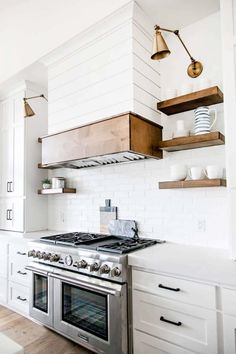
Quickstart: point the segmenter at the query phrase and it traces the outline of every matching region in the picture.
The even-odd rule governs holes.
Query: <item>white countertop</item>
[[[185,278],[218,285],[222,285],[232,287],[236,287],[236,261],[229,258],[229,251],[225,250],[193,246],[182,245],[168,242],[164,244],[160,244],[132,253],[128,255],[129,265],[163,274]]]
[[[50,235],[54,235],[62,233],[65,233],[65,231],[46,230],[31,232],[24,233],[18,232],[6,231],[0,230],[0,239],[1,237],[9,239],[12,238],[17,238],[29,240],[36,240],[42,237]]]

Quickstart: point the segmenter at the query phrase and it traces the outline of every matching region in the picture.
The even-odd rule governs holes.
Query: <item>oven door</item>
[[[114,354],[128,354],[127,337],[128,326],[127,323],[127,289],[125,284],[117,284],[81,275],[74,274],[62,270],[60,274],[52,274],[54,281],[54,328],[70,337],[77,342],[99,353]]]
[[[48,326],[53,327],[53,279],[50,277],[49,272],[51,268],[46,266],[40,265],[30,265],[26,266],[26,269],[31,271],[30,302],[30,316],[35,319]]]

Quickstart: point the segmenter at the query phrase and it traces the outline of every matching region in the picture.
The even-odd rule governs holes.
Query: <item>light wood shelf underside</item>
[[[223,101],[223,94],[217,85],[209,88],[187,94],[163,101],[159,102],[157,105],[157,109],[167,115],[171,115],[192,110],[198,107],[203,106],[208,106],[224,102]]]
[[[219,132],[210,132],[212,133],[198,135],[194,136],[182,137],[176,138],[169,140],[167,140],[160,142],[160,149],[170,152],[184,150],[200,148],[213,146],[220,145],[224,145],[225,143],[225,139],[224,135]]]
[[[61,194],[72,193],[76,193],[76,189],[74,188],[61,188],[55,189],[57,188],[52,188],[50,189],[42,189],[38,190],[38,194],[46,195]]]
[[[175,181],[171,181],[159,182],[159,189],[166,189],[185,188],[195,188],[214,187],[226,187],[226,180],[224,179],[203,179],[201,180],[195,180]]]

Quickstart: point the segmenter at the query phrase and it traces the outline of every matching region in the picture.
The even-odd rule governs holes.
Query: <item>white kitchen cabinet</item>
[[[48,173],[37,168],[38,162],[41,161],[41,148],[38,142],[38,137],[47,133],[47,104],[45,100],[39,99],[31,103],[36,114],[33,118],[24,119],[23,106],[23,98],[40,94],[44,91],[40,88],[31,83],[23,82],[12,92],[5,93],[0,104],[0,172],[1,177],[0,184],[0,203],[1,207],[0,216],[0,229],[4,230],[19,231],[33,231],[42,230],[47,228],[47,200],[37,194],[37,189],[41,186],[41,181]]]
[[[7,279],[5,277],[1,277],[0,275],[0,304],[4,304],[3,305],[7,303]]]
[[[29,287],[29,278],[30,274],[29,273],[25,268],[28,263],[27,248],[27,243],[23,241],[15,243],[10,243],[9,246],[9,281],[14,282],[24,286]]]
[[[29,287],[27,287],[20,285],[20,284],[9,281],[8,291],[9,295],[8,300],[8,305],[12,308],[18,311],[23,314],[28,315],[29,313]]]
[[[178,346],[160,339],[138,331],[134,329],[134,354],[191,354],[195,353],[191,350],[188,350]]]
[[[209,285],[161,275],[154,273],[134,269],[132,272],[133,321],[134,341],[135,354],[143,353],[147,354],[166,353],[174,354],[181,353],[187,354],[191,353],[218,354],[216,298],[216,287]]]
[[[236,352],[236,317],[235,317],[228,315],[223,315],[223,322],[224,342],[224,354],[235,354]]]

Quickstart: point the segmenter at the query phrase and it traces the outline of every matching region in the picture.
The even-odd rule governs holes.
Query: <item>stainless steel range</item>
[[[131,309],[129,305],[130,292],[129,288],[130,276],[127,260],[127,253],[162,242],[161,240],[139,239],[135,229],[133,237],[85,233],[70,233],[44,237],[37,241],[29,243],[30,247],[28,255],[33,260],[26,268],[31,271],[32,279],[32,288],[30,304],[30,315],[35,319],[82,345],[98,353],[115,354],[127,354],[132,352],[131,346],[128,342],[128,333],[131,327],[130,315]]]

